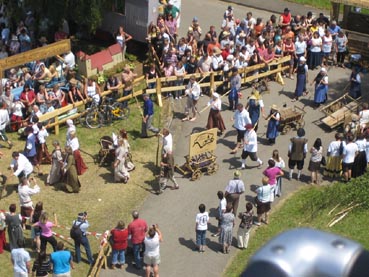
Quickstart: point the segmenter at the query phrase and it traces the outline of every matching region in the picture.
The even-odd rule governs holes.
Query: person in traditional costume
[[[278,108],[274,103],[271,107],[270,111],[270,115],[268,117],[268,123],[267,127],[266,136],[269,141],[269,144],[273,145],[274,144],[275,144],[276,137],[278,136],[278,130],[280,119],[280,113]]]
[[[212,95],[211,99],[208,103],[208,106],[210,106],[210,110],[208,118],[207,126],[206,127],[207,129],[218,128],[218,131],[219,129],[221,136],[226,128],[223,120],[221,114],[221,99],[219,95],[219,94],[214,92]]]
[[[246,106],[246,108],[249,113],[252,124],[255,131],[257,131],[258,127],[258,122],[260,117],[260,113],[262,113],[262,116],[265,117],[264,107],[264,103],[260,94],[259,91],[254,88]]]

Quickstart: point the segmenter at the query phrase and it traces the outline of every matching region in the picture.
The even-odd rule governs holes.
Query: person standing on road
[[[78,218],[77,219],[73,221],[73,226],[76,225],[81,230],[82,234],[81,238],[79,239],[72,239],[74,240],[75,250],[75,256],[76,254],[75,260],[77,264],[81,261],[81,252],[80,250],[81,244],[85,249],[89,264],[92,265],[94,261],[92,257],[91,249],[90,246],[89,241],[87,237],[87,230],[89,227],[89,223],[87,219],[87,214],[86,212],[82,212],[78,214]]]
[[[299,99],[303,94],[306,95],[307,93],[306,85],[308,80],[308,67],[306,63],[306,58],[303,56],[299,57],[299,61],[295,71],[297,74],[297,79],[295,92],[294,96],[295,96],[292,100],[292,102],[298,101]]]
[[[221,221],[221,217],[226,210],[227,202],[225,196],[224,198],[224,194],[222,191],[218,191],[217,194],[219,201],[218,212],[218,216],[217,214],[216,218],[218,221],[218,228],[217,233],[212,234],[213,237],[216,237],[220,235]]]
[[[128,233],[131,237],[135,266],[138,270],[142,268],[142,259],[140,255],[141,250],[144,250],[144,243],[145,235],[148,229],[148,227],[146,221],[140,218],[139,219],[139,215],[138,211],[133,211],[132,214],[133,220],[128,226]]]
[[[210,110],[208,118],[207,126],[206,127],[207,129],[218,128],[221,136],[226,128],[223,120],[221,114],[221,101],[220,97],[218,93],[214,92],[212,95],[212,98],[208,104],[209,107],[210,105]]]
[[[352,173],[353,166],[355,158],[358,153],[359,149],[357,144],[354,141],[354,136],[350,133],[347,137],[347,143],[344,147],[343,152],[343,156],[342,165],[344,180],[346,182],[350,181]]]
[[[233,228],[235,224],[235,217],[234,212],[232,213],[233,209],[231,203],[227,203],[226,210],[223,214],[221,218],[221,230],[219,238],[219,242],[222,246],[222,251],[225,255],[229,253],[229,247],[231,246],[233,237]]]
[[[311,83],[311,86],[315,81],[315,87],[314,102],[316,106],[317,107],[326,102],[327,98],[328,90],[328,81],[327,70],[323,67],[321,69],[319,73]]]
[[[253,224],[253,215],[254,215],[253,211],[253,207],[252,203],[248,202],[246,205],[246,211],[244,212],[240,212],[238,216],[241,221],[238,230],[237,234],[238,248],[242,249],[246,249],[248,246],[249,239],[249,235],[251,228]]]
[[[311,183],[319,185],[320,184],[319,175],[323,154],[323,150],[322,143],[320,138],[317,138],[314,143],[313,147],[310,149],[311,157],[309,164],[308,169],[311,173]]]
[[[164,152],[162,156],[162,160],[160,164],[161,168],[161,174],[159,182],[160,184],[160,189],[163,190],[167,187],[168,180],[171,180],[175,186],[171,188],[174,189],[179,189],[179,186],[174,176],[174,168],[175,168],[173,152],[169,146],[166,146],[163,148]]]
[[[234,111],[238,104],[238,94],[240,90],[241,86],[241,78],[239,72],[238,74],[238,69],[237,67],[233,67],[231,70],[232,74],[230,78],[230,88],[231,90],[228,96],[229,104],[229,110]]]
[[[199,207],[199,212],[196,216],[196,225],[195,229],[196,233],[196,240],[197,250],[200,252],[205,252],[206,238],[206,232],[208,228],[209,215],[204,204],[200,204]]]
[[[115,269],[116,267],[121,268],[125,267],[125,252],[128,246],[128,230],[129,229],[125,228],[125,224],[123,221],[119,221],[116,227],[110,231],[110,237],[109,241],[111,242],[112,252],[112,256],[111,269]],[[119,262],[118,260],[119,257]]]
[[[252,124],[248,124],[245,126],[246,130],[244,137],[244,147],[241,156],[242,162],[241,169],[245,169],[246,167],[246,158],[250,156],[251,161],[256,161],[258,162],[258,166],[256,167],[260,168],[263,164],[262,160],[257,156],[257,135],[255,130],[254,129]]]
[[[25,243],[23,239],[21,239],[17,242],[18,246],[18,247],[11,250],[11,261],[13,265],[14,275],[16,277],[21,277],[28,276],[31,271],[31,260],[30,255],[25,249]]]
[[[192,75],[185,91],[185,95],[187,96],[187,101],[185,111],[186,117],[181,120],[184,121],[188,121],[186,120],[192,121],[196,120],[197,109],[196,105],[200,96],[201,90],[200,86],[196,81],[196,79],[194,75]],[[190,112],[192,112],[192,119],[190,116]]]
[[[258,122],[260,117],[260,113],[262,113],[262,115],[265,119],[264,103],[260,95],[259,91],[254,88],[246,106],[247,111],[248,110],[253,127],[256,132],[258,128]]]
[[[225,192],[224,194],[227,201],[227,204],[231,204],[232,206],[233,211],[234,215],[236,215],[238,207],[240,195],[244,193],[245,191],[245,187],[243,181],[240,179],[241,173],[238,169],[234,173],[234,179],[230,180],[226,188],[225,187]]]
[[[360,97],[361,97],[361,77],[357,67],[355,66],[353,66],[351,75],[350,76],[350,87],[349,94],[352,98],[356,99]],[[9,146],[10,148],[10,145]]]
[[[274,145],[276,140],[277,135],[278,137],[278,132],[279,122],[281,118],[281,115],[277,106],[278,105],[273,104],[270,109],[270,113],[267,119],[268,121],[266,136],[268,140],[270,145]]]
[[[161,261],[160,260],[160,243],[163,240],[161,231],[159,229],[157,224],[151,227],[148,232],[147,235],[144,240],[145,247],[144,258],[144,262],[146,266],[146,275],[144,276],[148,277],[152,276],[151,273],[151,268],[153,268],[154,276],[155,277],[159,277],[159,265]]]
[[[245,127],[247,124],[251,124],[251,120],[249,114],[249,113],[244,107],[242,103],[237,103],[237,108],[232,118],[233,124],[237,131],[237,142],[236,147],[231,151],[231,155],[237,153],[238,148],[239,148],[243,145],[244,141],[244,136],[246,131]]]
[[[154,108],[153,103],[148,94],[143,94],[144,104],[144,109],[143,114],[142,125],[141,138],[148,138],[147,131],[148,130],[149,130],[157,135],[160,131],[161,130],[152,126],[152,122],[154,117]]]
[[[288,150],[288,158],[289,156],[288,165],[290,170],[288,179],[291,180],[292,178],[294,167],[297,166],[298,171],[297,176],[297,180],[300,180],[301,174],[301,172],[304,166],[304,159],[306,158],[306,154],[308,150],[307,147],[307,143],[308,139],[304,138],[305,134],[305,130],[303,128],[299,128],[297,131],[297,136],[291,139]]]
[[[262,186],[259,186],[256,190],[257,195],[256,199],[257,211],[257,217],[258,221],[254,223],[256,224],[254,225],[260,226],[262,221],[266,224],[268,224],[268,212],[270,211],[271,207],[271,203],[270,199],[272,192],[272,188],[269,184],[269,180],[268,177],[263,177],[262,180]],[[264,220],[261,219],[264,214]]]

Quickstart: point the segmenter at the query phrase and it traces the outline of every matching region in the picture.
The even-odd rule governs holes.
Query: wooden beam
[[[71,46],[70,39],[66,39],[41,47],[37,48],[18,54],[0,60],[0,66],[1,70],[4,70],[21,65],[34,61],[43,59],[65,53],[71,51]]]

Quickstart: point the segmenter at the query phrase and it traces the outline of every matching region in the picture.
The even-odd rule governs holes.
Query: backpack
[[[81,222],[81,223],[77,225],[77,221],[75,221],[70,231],[70,237],[74,240],[78,242],[79,241],[81,241],[83,234],[81,228],[80,230],[80,225],[84,222]]]

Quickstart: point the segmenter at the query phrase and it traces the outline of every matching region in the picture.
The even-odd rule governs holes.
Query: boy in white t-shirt
[[[196,229],[195,227],[196,233],[196,242],[198,249],[199,252],[205,252],[206,237],[206,233],[208,226],[209,217],[208,212],[205,212],[206,208],[204,204],[200,204],[199,207],[199,211],[200,211],[196,216]]]

